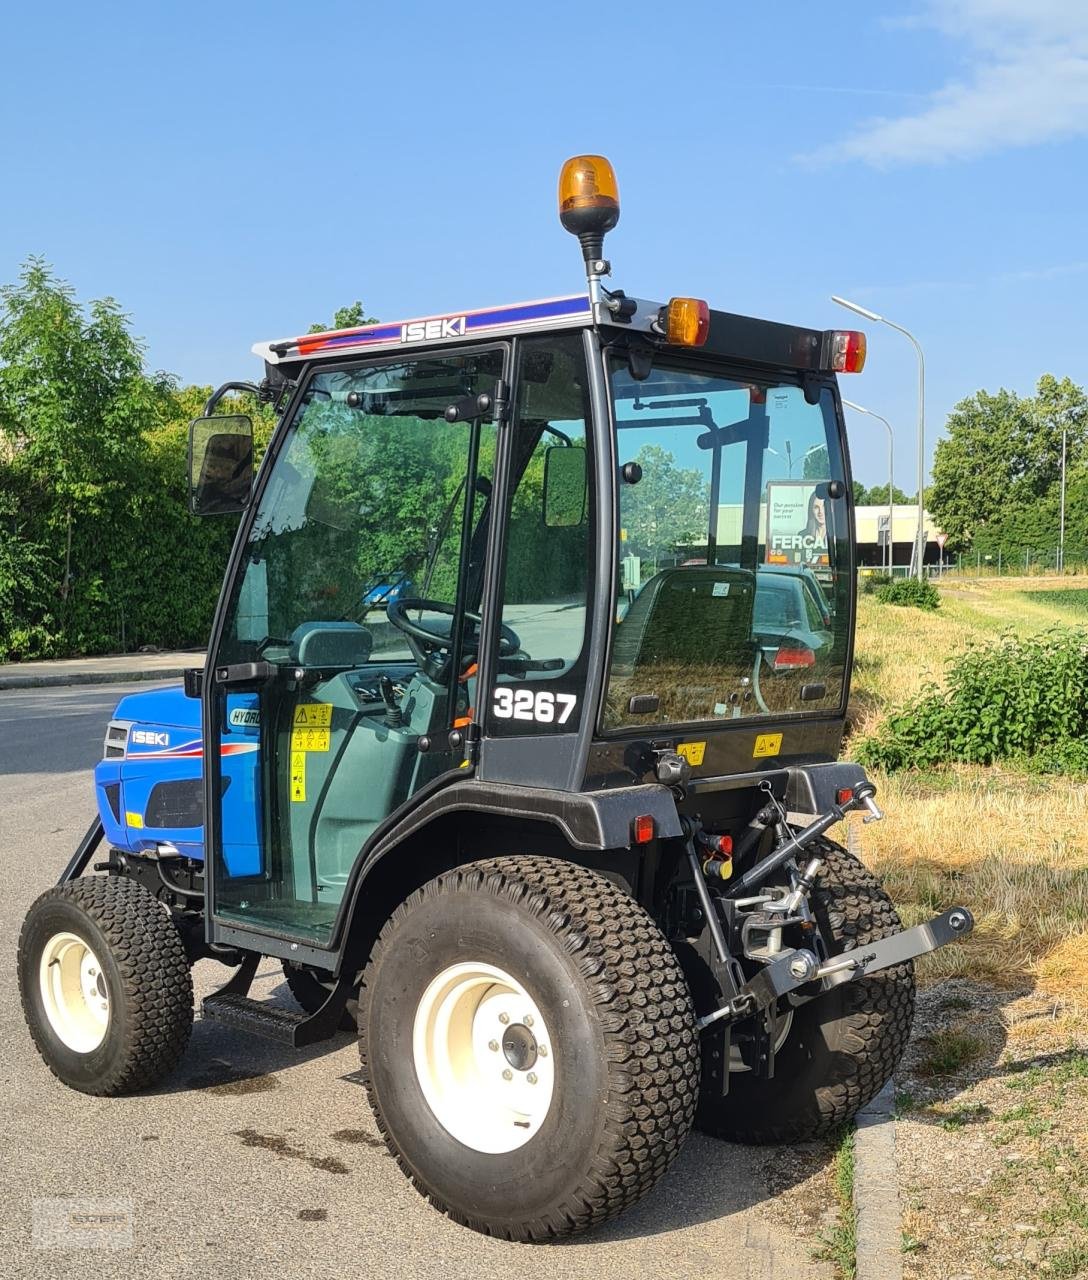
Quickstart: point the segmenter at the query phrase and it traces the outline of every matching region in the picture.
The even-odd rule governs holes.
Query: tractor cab
[[[285,410],[249,500],[212,635],[204,689],[209,845],[213,853],[210,927],[218,941],[238,941],[247,930],[323,951],[337,949],[361,866],[424,797],[491,786],[575,796],[653,783],[658,754],[678,750],[696,781],[836,758],[843,726],[853,622],[853,545],[846,447],[835,373],[861,369],[865,350],[861,334],[800,329],[712,311],[703,300],[642,301],[605,286],[608,268],[593,232],[582,234],[590,288],[579,295],[280,340],[254,347],[266,364],[265,389]],[[220,512],[231,505],[249,449],[233,417],[194,424],[193,509]],[[235,698],[242,690],[257,698],[260,749],[248,760],[252,786],[225,786]],[[819,631],[802,608],[767,610],[786,569],[824,602]],[[234,803],[256,804],[256,826],[235,820]],[[673,829],[676,809],[654,820]]]

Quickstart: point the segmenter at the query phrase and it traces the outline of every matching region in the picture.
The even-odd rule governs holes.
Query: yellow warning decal
[[[331,725],[332,715],[332,704],[318,703],[299,704],[295,709],[293,719],[294,728],[311,727],[322,727],[327,728]]]
[[[292,730],[290,748],[292,754],[303,752],[327,752],[330,748],[330,728],[301,728],[297,727]]]
[[[292,802],[306,802],[306,754],[300,751],[291,753],[290,798]]]
[[[777,756],[780,752],[783,738],[783,733],[769,733],[756,736],[753,752],[753,758]]]
[[[129,827],[140,829],[144,827],[144,818],[138,813],[130,811],[126,813],[126,822]]]
[[[700,766],[703,762],[706,745],[705,741],[679,743],[676,749],[678,754],[685,759],[694,767]]]

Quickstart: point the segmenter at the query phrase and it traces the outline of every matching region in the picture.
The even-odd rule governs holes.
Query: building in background
[[[889,509],[887,505],[861,505],[855,508],[855,525],[858,565],[863,568],[879,568],[885,565]],[[892,532],[893,552],[892,565],[906,571],[910,565],[917,526],[917,506],[913,504],[896,504],[893,508],[893,525]],[[937,565],[941,560],[941,549],[937,540],[942,532],[929,512],[924,511],[925,549],[923,563]]]

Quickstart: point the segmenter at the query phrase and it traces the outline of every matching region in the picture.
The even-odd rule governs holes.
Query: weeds
[[[962,1069],[982,1056],[986,1043],[978,1037],[960,1029],[946,1028],[934,1032],[920,1041],[926,1054],[915,1068],[918,1074],[925,1076],[936,1076],[952,1074]]]
[[[854,1280],[856,1273],[856,1215],[854,1205],[855,1159],[855,1130],[849,1126],[843,1130],[834,1158],[834,1182],[838,1206],[838,1220],[835,1226],[821,1235],[824,1247],[817,1256],[835,1264],[843,1280]]]

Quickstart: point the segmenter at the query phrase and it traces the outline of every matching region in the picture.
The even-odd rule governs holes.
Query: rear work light
[[[710,313],[707,302],[693,298],[672,298],[665,309],[661,324],[669,344],[678,346],[699,347],[705,344],[709,333]]]
[[[867,350],[867,342],[865,334],[860,331],[833,331],[831,335],[830,353],[832,370],[841,373],[860,373],[864,368]]]
[[[776,653],[773,664],[773,671],[778,672],[786,672],[814,667],[817,662],[813,651],[805,647],[788,647],[782,646]]]

